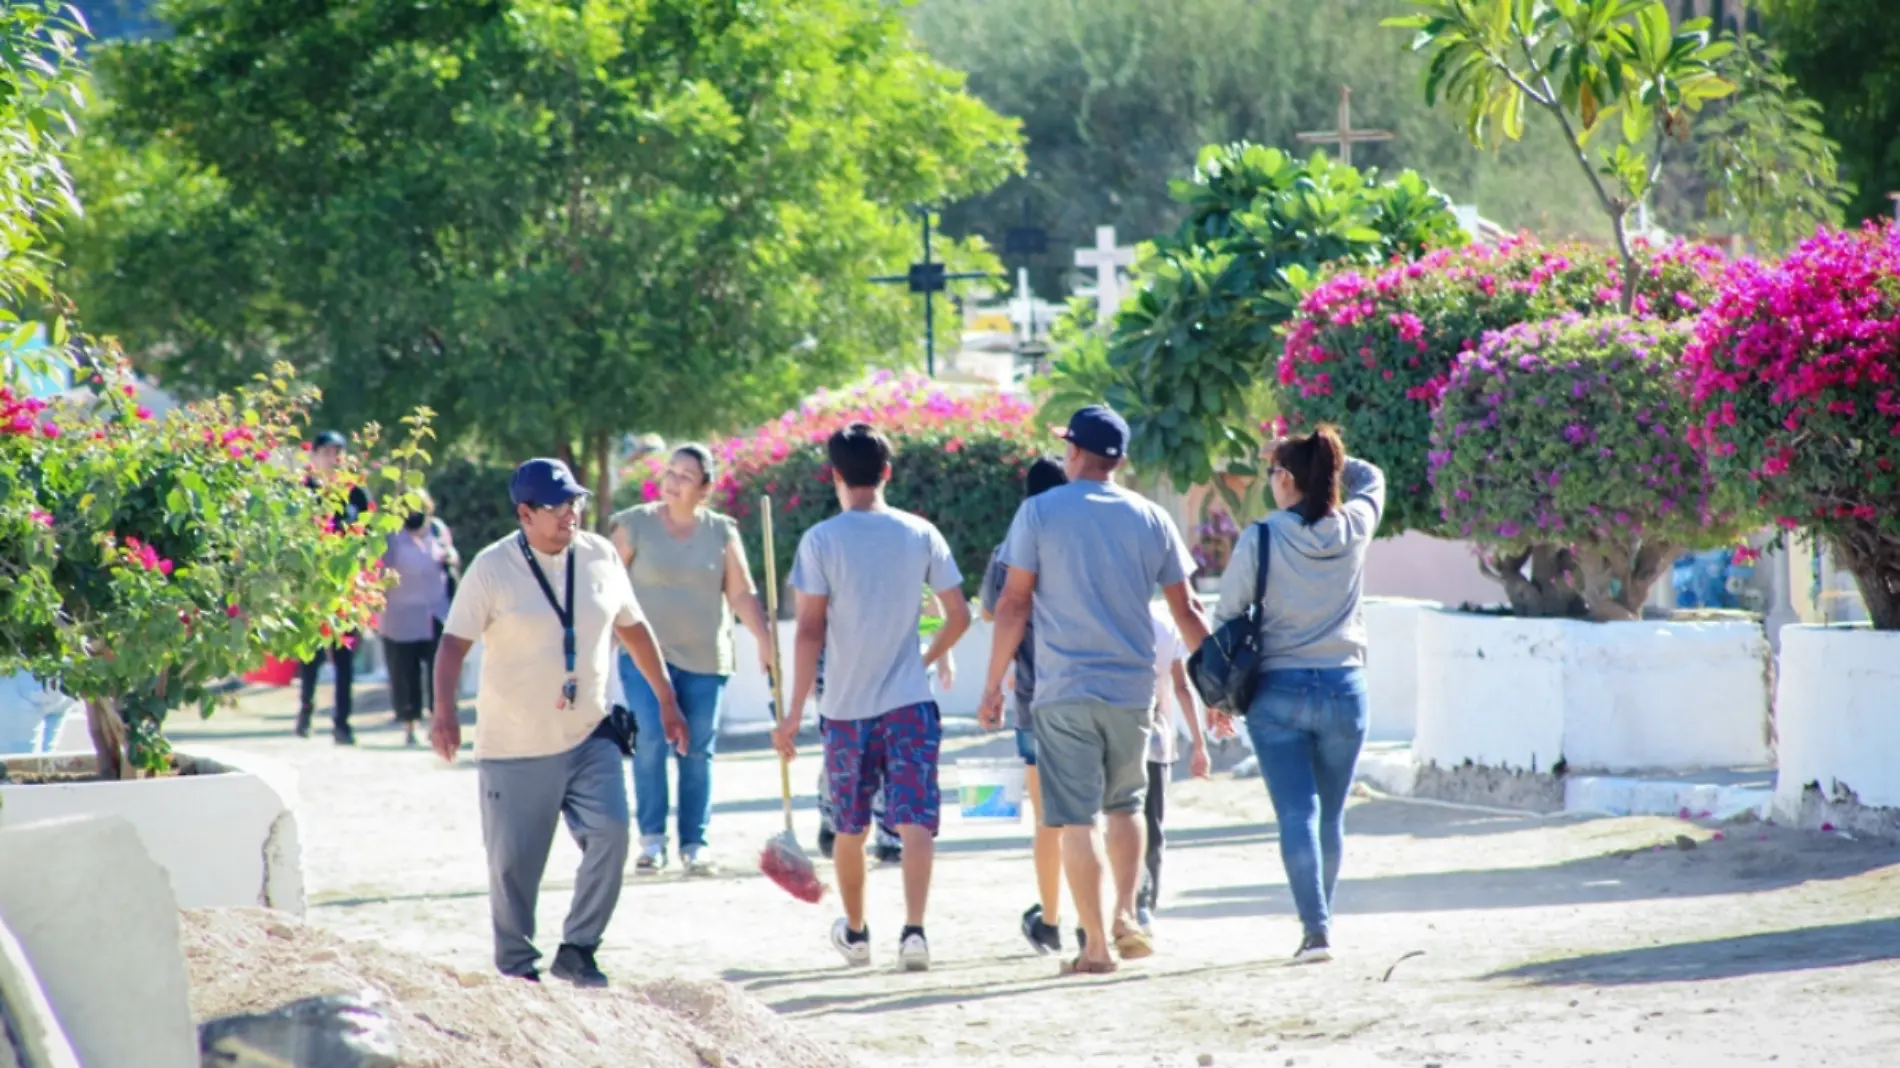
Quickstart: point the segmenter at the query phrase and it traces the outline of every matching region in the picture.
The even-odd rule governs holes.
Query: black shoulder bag
[[[1240,615],[1222,625],[1190,656],[1187,667],[1188,674],[1204,703],[1236,715],[1245,715],[1257,685],[1260,663],[1259,634],[1269,562],[1270,533],[1264,520],[1254,524],[1258,529],[1257,571],[1253,598]]]

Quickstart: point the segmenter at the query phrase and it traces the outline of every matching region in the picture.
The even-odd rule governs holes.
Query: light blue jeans
[[[688,730],[688,750],[681,756],[664,738],[657,698],[631,659],[624,651],[620,658],[627,705],[637,721],[638,741],[631,768],[635,797],[635,818],[643,846],[664,841],[669,807],[668,757],[676,757],[679,767],[677,843],[680,850],[704,846],[711,813],[711,762],[715,753],[724,690],[729,676],[689,672],[669,664],[667,670]]]
[[[1327,935],[1332,901],[1342,861],[1344,808],[1368,726],[1368,698],[1363,669],[1356,668],[1274,670],[1265,673],[1249,708],[1247,727],[1276,813],[1283,864],[1299,917],[1308,935]]]

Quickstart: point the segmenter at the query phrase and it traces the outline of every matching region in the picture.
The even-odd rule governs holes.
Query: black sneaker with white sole
[[[1031,906],[1023,915],[1020,928],[1023,935],[1039,955],[1047,955],[1060,952],[1062,948],[1059,928],[1044,922],[1042,907],[1039,903]]]
[[[549,970],[550,975],[581,987],[594,988],[606,987],[609,983],[608,979],[598,967],[595,958],[597,948],[562,943]]]
[[[1309,932],[1305,935],[1299,948],[1292,958],[1293,963],[1302,964],[1327,962],[1333,959],[1327,935]]]

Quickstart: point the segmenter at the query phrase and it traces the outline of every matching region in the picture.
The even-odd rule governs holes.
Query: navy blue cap
[[[312,444],[316,448],[330,447],[347,448],[347,440],[340,432],[333,430],[326,430],[316,434]]]
[[[575,478],[567,465],[558,459],[536,458],[524,462],[517,467],[511,480],[511,496],[514,503],[545,507],[556,507],[576,498],[587,496],[588,492]]]
[[[1121,416],[1105,405],[1088,405],[1073,413],[1067,429],[1057,429],[1056,434],[1083,450],[1096,455],[1117,460],[1125,458],[1130,432],[1129,426]]]

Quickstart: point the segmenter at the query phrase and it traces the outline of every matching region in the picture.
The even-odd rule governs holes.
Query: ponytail
[[[1339,510],[1341,502],[1340,484],[1346,457],[1344,445],[1337,429],[1330,424],[1322,424],[1310,434],[1287,439],[1275,450],[1274,463],[1289,473],[1302,500],[1292,508],[1308,526]]]

